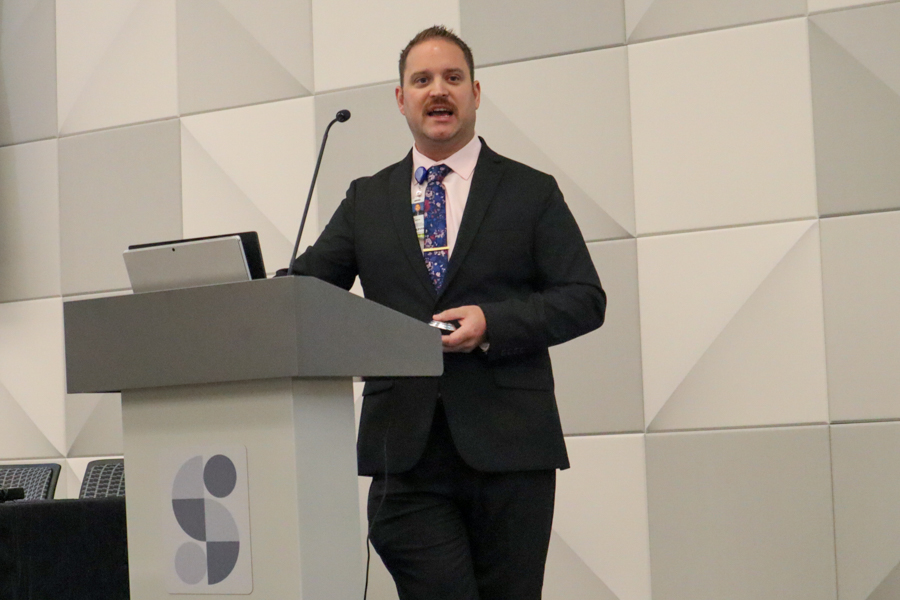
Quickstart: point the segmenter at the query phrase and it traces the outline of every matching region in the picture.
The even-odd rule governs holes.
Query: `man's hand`
[[[459,321],[460,326],[457,330],[447,335],[442,336],[443,352],[470,352],[486,341],[486,321],[483,311],[476,305],[469,305],[446,310],[434,316],[433,319],[439,321]]]

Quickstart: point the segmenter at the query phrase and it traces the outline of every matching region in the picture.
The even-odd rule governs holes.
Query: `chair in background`
[[[60,471],[60,465],[55,463],[41,464],[0,465],[0,488],[25,488],[25,500],[53,499]]]
[[[78,498],[92,498],[125,497],[124,459],[102,459],[91,461],[87,466]]]

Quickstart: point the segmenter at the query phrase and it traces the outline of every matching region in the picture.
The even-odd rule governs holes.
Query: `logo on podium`
[[[167,575],[167,592],[178,594],[250,594],[252,589],[246,447],[241,446],[188,448],[170,456],[166,470],[171,484],[165,515],[167,535],[166,548],[170,566]]]

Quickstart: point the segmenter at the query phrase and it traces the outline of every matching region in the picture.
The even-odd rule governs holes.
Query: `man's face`
[[[476,112],[480,102],[480,83],[472,81],[462,50],[452,42],[439,38],[427,40],[413,47],[408,54],[402,86],[396,88],[396,96],[400,112],[405,116],[419,151],[434,160],[441,160],[448,157],[466,145],[474,136]]]

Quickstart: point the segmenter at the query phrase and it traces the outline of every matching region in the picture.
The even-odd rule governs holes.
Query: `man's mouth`
[[[454,114],[453,108],[442,106],[430,108],[426,113],[427,116],[432,117],[448,117]]]

